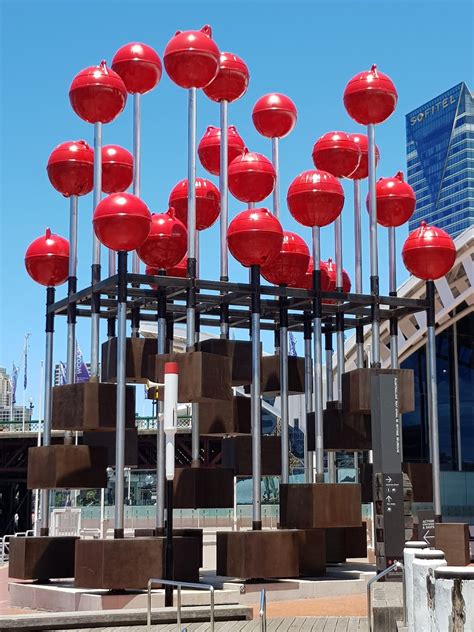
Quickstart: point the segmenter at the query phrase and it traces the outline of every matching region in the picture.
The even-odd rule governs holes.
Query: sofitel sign
[[[438,112],[442,109],[444,109],[457,102],[457,97],[451,94],[450,97],[447,97],[437,102],[430,107],[420,112],[416,115],[410,117],[410,121],[412,126],[418,123],[422,122],[429,116],[434,114]]]

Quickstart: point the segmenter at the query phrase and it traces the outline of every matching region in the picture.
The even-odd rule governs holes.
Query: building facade
[[[448,232],[454,238],[474,223],[474,96],[463,81],[406,115],[407,167],[407,180],[415,191],[417,200],[416,209],[409,223],[410,231],[418,227],[423,220]]]

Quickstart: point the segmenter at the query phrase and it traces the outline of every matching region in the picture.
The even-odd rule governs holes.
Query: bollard
[[[445,566],[434,571],[434,594],[432,620],[432,629],[437,631],[448,630],[474,630],[474,567],[464,566]]]
[[[446,566],[446,561],[444,557],[444,553],[439,550],[434,549],[430,550],[423,550],[416,553],[412,566],[413,580],[414,625],[413,629],[417,632],[431,632],[430,615],[430,611],[429,604],[432,599],[432,594],[427,591],[429,574],[431,569],[435,569],[442,566]]]
[[[403,551],[405,575],[405,598],[407,618],[407,626],[409,632],[414,632],[414,620],[413,571],[413,567],[412,567],[415,556],[415,554],[429,548],[427,543],[424,541],[407,541]]]

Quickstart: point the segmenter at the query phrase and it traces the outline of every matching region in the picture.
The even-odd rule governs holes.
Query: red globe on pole
[[[249,74],[248,67],[242,59],[233,53],[227,52],[221,52],[219,60],[219,69],[217,74],[213,80],[203,89],[204,93],[212,100],[217,102],[224,101],[232,102],[242,97],[247,90],[249,82]]]
[[[220,128],[209,125],[198,146],[198,155],[202,165],[205,169],[214,175],[220,175],[220,159],[221,137],[221,132]],[[235,126],[231,125],[228,128],[228,165],[236,158],[243,154],[245,147],[245,143],[238,133]]]
[[[374,63],[370,70],[356,74],[347,84],[345,89],[343,98],[346,109],[351,118],[360,124],[365,125],[383,123],[393,112],[397,103],[398,95],[393,81],[385,74],[379,71]]]
[[[367,135],[358,133],[353,133],[348,135],[353,141],[359,145],[361,155],[359,164],[357,168],[349,177],[352,180],[360,180],[368,177],[368,139]],[[375,157],[376,165],[377,167],[380,157],[380,153],[378,147],[375,145]]]
[[[287,136],[295,127],[297,120],[297,110],[293,101],[286,95],[279,93],[269,93],[258,99],[254,106],[252,113],[252,120],[258,132],[264,136],[270,138],[281,138]]]
[[[29,275],[35,282],[48,287],[54,287],[62,284],[68,279],[69,263],[69,241],[55,233],[54,235],[48,227],[43,235],[37,238],[28,246],[24,260],[26,269]]]
[[[337,269],[335,264],[330,257],[327,262],[321,262],[324,267],[327,281],[327,285],[325,290],[321,287],[322,291],[332,292],[336,292],[337,274]],[[344,268],[342,271],[342,291],[346,293],[350,292],[351,286],[351,281],[347,272]],[[332,304],[337,302],[331,299],[325,299],[323,302],[326,304]]]
[[[212,29],[208,24],[197,31],[177,31],[166,46],[164,54],[164,63],[166,71],[173,82],[183,88],[204,88],[216,77],[219,69],[220,53],[218,48],[212,38]]]
[[[187,231],[185,226],[180,220],[176,218],[174,209],[170,208],[166,213],[158,214],[152,214],[151,219],[151,227],[148,236],[142,245],[137,249],[137,253],[140,259],[148,266],[159,269],[166,269],[175,266],[182,260],[186,253],[187,249]]]
[[[313,282],[314,262],[313,257],[310,257],[307,269],[303,278],[300,286],[297,286],[309,290],[313,290]],[[329,279],[327,269],[327,263],[323,261],[320,261],[320,287],[321,291],[329,291]]]
[[[108,123],[114,120],[124,109],[127,97],[127,92],[124,82],[118,74],[107,67],[106,61],[102,61],[99,66],[94,66],[83,69],[74,77],[69,90],[69,96],[71,105],[76,114],[82,119],[90,123]]]
[[[75,195],[80,196],[88,194],[93,188],[93,174],[94,154],[93,150],[85,140],[67,141],[60,144],[51,152],[47,165],[47,173],[52,186],[66,197]]]
[[[118,145],[107,145],[102,147],[102,191],[107,194],[121,192],[125,191],[132,183],[133,179],[133,156],[128,150]]]
[[[347,133],[339,131],[333,131],[325,134],[318,139],[314,145],[312,153],[313,162],[316,168],[332,174],[338,178],[351,178],[358,168],[361,158],[361,152],[359,144]]]
[[[128,193],[115,193],[104,198],[96,207],[93,218],[93,223],[95,234],[101,243],[112,250],[119,251],[131,251],[140,247],[149,235],[151,224],[151,214],[146,204],[140,198]]]
[[[237,157],[230,163],[228,171],[228,179],[229,189],[234,197],[243,202],[260,202],[273,192],[276,180],[276,173],[273,165],[270,160],[263,155],[255,152],[249,152],[246,148],[241,156]]]
[[[218,217],[220,212],[220,194],[218,188],[209,180],[203,178],[197,177],[195,182],[196,200],[196,229],[199,231],[204,230],[212,226]],[[177,183],[170,193],[169,200],[169,206],[175,209],[176,216],[186,227],[188,218],[188,180],[184,179]]]
[[[229,250],[236,260],[246,267],[257,266],[263,266],[269,263],[279,255],[283,240],[283,230],[277,218],[267,208],[255,208],[246,210],[240,213],[230,222],[227,233],[227,241]]]
[[[143,43],[137,42],[133,42],[122,46],[115,54],[112,61],[112,69],[122,78],[128,93],[133,94],[137,93],[144,94],[150,91],[159,83],[162,73],[162,65],[158,54],[153,48]]]
[[[416,204],[416,198],[414,190],[409,184],[404,181],[403,172],[398,172],[394,177],[380,178],[376,184],[377,214],[377,219],[378,223],[386,227],[395,227],[400,226],[408,221],[413,214]],[[368,210],[369,200],[367,195],[366,205]]]
[[[308,267],[310,256],[308,247],[304,240],[296,233],[288,231],[284,231],[282,245],[279,254],[267,264],[262,266],[261,271],[262,276],[270,283],[277,285],[284,285],[292,287],[300,287],[304,280]]]
[[[315,226],[322,227],[332,223],[341,213],[344,203],[344,191],[338,179],[333,175],[324,171],[316,170],[310,170],[302,173],[296,177],[290,185],[287,195],[287,201],[290,212],[296,221],[303,225],[311,227]]]
[[[434,226],[429,226],[423,221],[418,229],[416,229],[410,233],[405,242],[402,251],[402,258],[406,268],[412,274],[418,278],[425,280],[435,280],[444,276],[450,271],[455,261],[456,255],[456,248],[453,240],[450,235],[441,229]]]

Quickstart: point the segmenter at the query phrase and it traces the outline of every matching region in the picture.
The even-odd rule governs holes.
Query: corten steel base
[[[92,447],[85,445],[66,445],[57,444],[48,446],[34,447],[28,449],[27,489],[86,489],[90,488],[95,489],[107,487],[107,450],[102,447]]]
[[[275,530],[268,531],[217,532],[217,575],[245,579],[290,578],[299,576],[299,542],[297,530]]]
[[[370,415],[366,415],[362,413],[344,413],[341,408],[333,407],[329,407],[323,411],[324,448],[331,451],[339,451],[343,450],[354,451],[370,450],[372,445],[371,440],[371,420]],[[311,412],[307,414],[307,427],[308,450],[315,451],[315,413]],[[328,405],[333,402],[328,402]]]
[[[43,536],[39,537],[17,537],[10,540],[8,577],[24,580],[41,580],[69,578],[74,576],[75,543],[78,538],[61,536],[57,537]]]
[[[251,399],[243,396],[233,396],[232,401],[216,401],[201,404],[199,408],[199,429],[201,435],[212,434],[231,434],[240,433],[249,434],[251,430],[250,425],[250,420],[251,412],[250,407]]]
[[[402,464],[402,471],[406,473],[412,485],[412,501],[419,503],[433,503],[432,466],[430,463],[410,463],[406,462]]]
[[[340,527],[359,527],[361,523],[361,492],[360,485],[347,483],[340,484],[320,483],[312,484],[286,484],[280,485],[280,524],[283,528],[298,529]]]
[[[131,383],[145,383],[152,378],[149,374],[149,358],[157,353],[157,343],[155,339],[134,337],[126,339],[126,382]],[[101,353],[101,378],[103,382],[116,382],[117,362],[117,338],[113,337],[102,344]]]
[[[152,538],[133,538],[98,540],[77,540],[76,547],[74,585],[79,588],[120,590],[125,589],[146,589],[149,578],[165,578],[165,559],[166,537],[154,537]],[[195,582],[199,581],[199,566],[200,554],[199,539],[192,537],[173,537],[174,560],[173,579],[182,581]]]
[[[197,403],[221,400],[232,401],[232,392],[230,374],[230,358],[214,354],[199,352],[190,352],[188,353],[178,353],[155,355],[150,358],[150,373],[154,382],[164,383],[164,366],[166,362],[177,362],[179,371],[178,392],[178,402],[183,403],[191,402]],[[163,389],[159,389],[159,399],[162,399]]]
[[[341,563],[345,562],[347,558],[363,558],[367,557],[367,527],[364,521],[361,526],[346,528],[330,528],[325,530],[326,536],[326,559],[327,563]]]
[[[279,396],[281,387],[280,382],[280,355],[272,355],[261,357],[261,391],[262,395],[270,395]],[[304,393],[304,358],[293,356],[288,356],[288,395]],[[246,386],[245,391],[250,393],[250,387]]]
[[[252,439],[250,435],[236,435],[234,436],[224,437],[222,441],[222,463],[224,467],[231,468],[234,472],[235,476],[252,476]],[[281,439],[277,436],[261,436],[261,465],[262,475],[279,475],[281,472]]]
[[[414,388],[414,372],[409,369],[391,369],[362,368],[347,372],[342,374],[342,407],[344,411],[352,413],[370,413],[371,409],[371,396],[370,391],[371,375],[378,374],[396,375],[398,378],[398,390],[399,412],[403,413],[415,410]]]
[[[52,388],[52,427],[56,430],[85,431],[93,431],[114,430],[116,425],[116,385],[94,382],[85,382],[83,383],[59,386]],[[130,386],[126,388],[126,425],[130,427],[134,426],[135,414],[135,388]]]
[[[114,467],[116,459],[116,434],[114,430],[113,432],[85,432],[83,435],[83,444],[95,447],[103,447],[106,451],[106,455],[107,467]],[[138,463],[138,430],[134,427],[125,429],[125,467],[137,467]]]
[[[469,531],[469,525],[466,523],[435,523],[435,539],[434,544],[435,548],[443,551],[448,565],[451,566],[465,566],[470,564]]]
[[[195,468],[188,467],[175,469],[173,507],[178,509],[190,508],[194,509],[203,508],[230,508],[234,506],[234,471],[225,467],[212,468],[208,467],[199,467]]]
[[[297,529],[298,539],[299,561],[299,577],[312,577],[324,575],[326,571],[326,530],[322,529]]]
[[[200,342],[197,346],[198,351],[225,356],[230,359],[231,375],[231,382],[232,386],[241,386],[250,384],[252,380],[251,359],[251,342],[247,341],[218,339],[209,339]]]
[[[173,536],[190,537],[196,538],[199,542],[199,549],[201,553],[199,561],[199,567],[201,568],[203,565],[203,529],[195,528],[181,528],[177,529],[173,529]],[[163,536],[163,533],[157,533],[157,529],[147,528],[135,528],[134,531],[134,537],[159,537]]]

